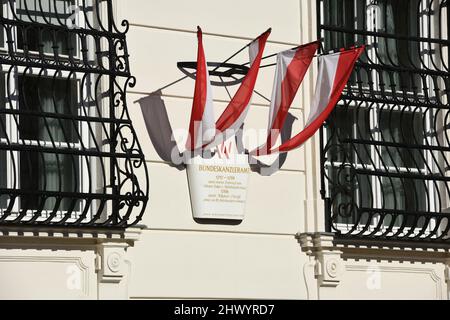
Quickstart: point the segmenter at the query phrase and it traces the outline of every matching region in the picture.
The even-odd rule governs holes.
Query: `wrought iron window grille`
[[[37,226],[99,228],[124,228],[138,223],[142,218],[148,199],[148,174],[144,156],[128,113],[126,91],[136,83],[130,72],[126,36],[129,22],[123,21],[119,27],[114,20],[112,0],[3,0],[0,7],[2,14],[0,21],[0,226]]]
[[[449,164],[450,140],[448,136],[450,110],[448,99],[450,85],[449,78],[449,1],[405,0],[317,0],[318,33],[326,50],[357,44],[366,44],[366,52],[357,63],[353,74],[334,112],[321,130],[322,195],[325,200],[327,229],[344,238],[398,240],[426,242],[448,242],[450,238],[450,189]]]

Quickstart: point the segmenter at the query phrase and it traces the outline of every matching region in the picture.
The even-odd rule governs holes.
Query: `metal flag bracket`
[[[208,73],[212,77],[218,77],[221,81],[210,81],[211,85],[216,86],[232,86],[238,84],[242,82],[243,78],[247,73],[250,68],[244,65],[226,63],[212,62],[208,62],[206,66],[215,68]],[[197,63],[194,61],[190,61],[188,62],[178,62],[177,65],[178,69],[187,76],[195,80],[196,74]],[[191,72],[187,70],[196,70]]]

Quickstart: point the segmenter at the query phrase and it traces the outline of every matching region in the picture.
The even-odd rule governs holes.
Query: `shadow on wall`
[[[270,176],[280,170],[284,164],[287,158],[288,153],[281,153],[277,158],[271,165],[267,165],[256,159],[256,164],[251,164],[250,166],[252,171],[258,173],[263,176]],[[285,121],[284,125],[280,134],[281,138],[281,144],[291,138],[294,121],[298,119],[290,113],[288,113]]]
[[[172,152],[179,152],[178,146],[172,138],[173,131],[167,114],[165,102],[163,101],[161,91],[157,91],[136,101],[140,105],[147,131],[154,147],[160,158],[171,166],[181,170],[185,169],[185,165],[181,164],[175,165],[172,160]]]
[[[156,151],[160,158],[171,166],[179,170],[183,170],[186,168],[185,164],[173,164],[172,157],[173,152],[180,154],[176,141],[172,138],[173,132],[167,112],[165,103],[163,99],[161,89],[136,101],[140,105],[148,134]],[[250,166],[252,171],[264,176],[269,176],[275,173],[282,168],[287,158],[288,153],[281,153],[272,164],[268,165],[254,158]],[[290,113],[288,113],[286,120],[280,135],[283,143],[291,137],[293,125],[297,118]],[[236,135],[237,146],[240,153],[248,153],[243,144],[243,126]]]

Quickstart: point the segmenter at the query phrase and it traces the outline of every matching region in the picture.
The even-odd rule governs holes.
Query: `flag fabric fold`
[[[227,129],[232,128],[239,128],[244,119],[240,119],[240,117],[244,111],[247,111],[251,99],[258,74],[262,56],[267,39],[270,34],[270,30],[268,30],[252,42],[249,47],[249,52],[251,64],[250,68],[242,83],[234,96],[224,111],[216,122],[216,127],[219,132],[223,132]]]
[[[203,47],[202,35],[202,31],[199,26],[197,32],[198,41],[197,64],[197,69],[193,102],[189,126],[189,136],[186,145],[186,149],[190,151],[198,148],[211,141],[215,135],[215,123],[213,102],[212,89],[210,82],[208,69]]]
[[[252,155],[256,154],[261,155],[265,154],[272,149],[272,144],[278,137],[285,122],[290,107],[316,52],[319,46],[319,42],[315,41],[298,47],[294,49],[286,50],[277,54],[277,60],[269,114],[268,133],[266,143],[251,152]]]
[[[331,113],[338,101],[353,71],[354,65],[357,60],[364,50],[364,46],[342,51],[335,53],[323,55],[319,57],[319,67],[315,90],[308,120],[303,130],[293,137],[284,142],[279,146],[271,149],[266,146],[258,150],[253,154],[262,155],[277,153],[286,153],[299,147],[311,137],[321,126]],[[269,116],[272,122],[272,128],[277,128],[273,124],[278,124],[276,118],[273,121],[273,116]],[[269,135],[268,143],[271,138]],[[289,86],[289,84],[284,85]]]
[[[250,152],[250,156],[267,155],[274,153],[284,153],[299,147],[317,131],[330,114],[337,103],[344,88],[353,70],[354,64],[363,51],[365,46],[340,51],[336,53],[319,56],[319,68],[315,91],[307,123],[302,131],[277,147],[272,146],[281,132],[290,107],[319,46],[319,42],[315,41],[277,54],[277,63],[270,107],[267,140],[263,145]],[[198,40],[197,69],[193,102],[189,126],[189,136],[185,146],[188,151],[207,149],[212,149],[234,135],[241,128],[249,109],[265,46],[271,30],[269,29],[249,44],[250,68],[235,94],[217,121],[215,122],[212,90],[202,39],[202,30],[198,27],[197,34]]]
[[[250,67],[240,86],[219,118],[216,123],[216,134],[213,140],[209,144],[204,146],[206,149],[210,149],[220,144],[235,134],[241,127],[247,115],[260,67],[265,45],[272,29],[269,29],[250,43],[249,47]]]
[[[357,60],[364,50],[364,46],[331,54],[323,55],[319,57],[319,72],[316,85],[316,88],[308,120],[304,129],[295,136],[281,144],[275,151],[282,153],[290,151],[299,147],[317,131],[333,110],[339,100],[342,93],[353,71],[354,66]]]
[[[249,44],[250,66],[249,70],[237,91],[217,121],[218,122],[214,122],[214,111],[211,85],[204,52],[202,38],[202,29],[198,27],[197,35],[198,39],[197,70],[193,103],[190,120],[188,141],[186,143],[186,149],[190,151],[202,149],[210,149],[218,145],[236,133],[243,123],[248,110],[256,81],[265,45],[272,29],[269,29]],[[226,137],[225,133],[229,133]]]

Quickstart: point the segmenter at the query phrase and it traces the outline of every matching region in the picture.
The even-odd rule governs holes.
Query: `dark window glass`
[[[20,138],[30,140],[69,142],[77,142],[76,128],[77,122],[69,119],[61,119],[34,114],[37,113],[55,113],[65,115],[77,115],[76,82],[72,80],[64,80],[31,76],[20,76],[18,81],[19,91],[19,109],[30,112],[20,116],[19,130],[20,134]]]
[[[326,25],[345,28],[346,29],[364,29],[364,15],[361,15],[361,12],[364,12],[364,5],[363,1],[347,0],[324,0],[324,20]],[[354,34],[346,32],[325,31],[325,51],[327,51],[352,46],[363,38]]]
[[[6,116],[5,112],[6,106],[6,102],[5,81],[5,75],[4,73],[0,73],[0,139],[5,138],[6,138],[7,134],[6,129]]]
[[[422,211],[426,211],[426,196],[427,192],[425,182],[421,180],[417,180],[401,178],[392,178],[383,177],[382,180],[383,209],[399,210],[409,212]],[[411,226],[422,227],[414,222],[414,217],[406,215],[407,216],[405,226]],[[397,227],[401,226],[405,218],[402,214],[394,218],[396,219],[393,225]],[[388,216],[383,222],[384,225],[389,225],[392,221],[392,217]]]
[[[332,222],[358,228],[370,221],[372,225],[368,232],[377,228],[393,227],[394,234],[397,227],[426,228],[425,232],[435,227],[427,219],[426,212],[447,211],[448,204],[440,189],[445,189],[446,183],[435,181],[435,177],[442,175],[445,164],[445,152],[435,146],[448,146],[441,136],[441,124],[445,113],[437,100],[447,81],[445,74],[441,74],[446,54],[436,40],[446,39],[448,26],[446,1],[394,0],[321,0],[320,28],[325,52],[364,43],[366,47],[365,53],[360,57],[341,99],[325,125],[324,162],[328,196],[331,203]],[[436,71],[436,76],[428,73],[423,70]]]
[[[364,214],[363,208],[369,208],[373,207],[372,192],[367,192],[371,190],[371,176],[366,175],[356,174],[352,167],[345,166],[341,166],[339,167],[330,167],[328,171],[330,175],[330,191],[334,196],[332,200],[332,212],[337,216],[333,220],[338,223],[351,224],[363,224],[367,223],[368,214]]]
[[[4,34],[6,31],[3,25],[0,25],[0,46],[3,47],[5,46],[5,44],[4,40],[5,34]],[[0,13],[2,17],[6,18],[6,15],[3,9],[3,5],[1,3],[0,5]]]
[[[377,3],[380,9],[377,13],[381,15],[377,21],[379,21],[378,31],[385,32],[394,35],[413,37],[419,37],[419,27],[418,29],[419,18],[417,15],[417,11],[419,0],[384,0]],[[377,37],[377,56],[381,64],[403,68],[421,69],[421,64],[419,55],[420,49],[418,41],[398,39],[390,37]],[[380,74],[380,86],[384,86],[385,90],[402,91],[416,91],[421,85],[421,79],[419,75],[411,71],[397,71],[385,71]]]
[[[379,125],[382,137],[382,141],[395,143],[397,145],[390,147],[381,147],[382,163],[386,166],[407,167],[419,170],[424,168],[425,161],[423,151],[417,148],[423,145],[424,137],[424,130],[422,112],[395,111],[391,109],[381,109],[379,112]]]
[[[30,51],[35,51],[49,53],[56,53],[64,55],[74,55],[76,44],[76,37],[71,33],[66,30],[59,30],[48,28],[42,28],[38,26],[28,26],[24,29],[19,27],[17,33],[17,44],[19,49],[26,49]],[[76,2],[68,0],[17,0],[17,15],[21,20],[38,22],[46,24],[49,23],[59,25],[64,22],[71,16],[73,7]]]
[[[6,160],[7,162],[6,156],[6,152],[1,150],[0,151],[0,189],[8,188],[7,187],[7,173]],[[6,195],[2,195],[1,191],[0,193],[0,209],[6,207],[7,203],[7,197]]]
[[[21,170],[20,175],[21,189],[26,190],[36,191],[34,190],[57,192],[79,192],[79,164],[77,156],[62,154],[28,152],[27,154],[22,153],[20,159],[20,166]],[[22,209],[37,209],[44,199],[34,196],[22,196],[21,201],[21,205]],[[44,210],[53,210],[56,203],[56,198],[50,197],[45,199]],[[64,198],[59,207],[58,205],[59,210],[68,210],[72,202],[70,198]]]
[[[19,133],[21,138],[35,141],[41,145],[45,143],[73,143],[78,141],[75,131],[76,121],[68,119],[61,119],[50,116],[34,115],[33,112],[39,112],[56,113],[66,115],[77,115],[76,85],[75,81],[34,77],[36,76],[21,76],[19,80],[19,108],[29,114],[20,114]],[[20,181],[22,189],[63,192],[76,192],[79,188],[79,161],[76,155],[30,152],[22,152],[20,156]],[[22,208],[35,209],[43,199],[31,196],[22,197]],[[52,210],[56,202],[55,198],[50,198],[45,201],[44,209]],[[59,208],[66,211],[71,204],[71,199],[65,199]],[[67,145],[58,145],[62,148],[67,148]]]
[[[370,140],[370,116],[369,109],[362,107],[352,107],[339,104],[334,110],[329,120],[328,135],[332,137],[332,141],[329,153],[329,161],[336,162],[370,164],[371,148],[365,141]]]
[[[365,30],[366,20],[366,10],[365,1],[351,0],[324,0],[324,20],[326,25],[345,29],[342,31],[324,31],[324,51],[327,52],[343,48],[347,48],[357,45],[361,45],[365,43],[365,37],[349,31],[354,30]],[[360,85],[367,88],[369,84],[370,74],[367,70],[356,67],[352,75],[349,80],[349,84],[353,86]],[[367,57],[364,53],[359,59],[360,61],[367,62]]]
[[[6,109],[5,86],[5,75],[2,73],[0,73],[0,145],[6,145],[6,115],[2,112]],[[7,152],[0,149],[0,189],[7,188]],[[7,204],[6,201],[8,196],[0,194],[0,208],[4,208]]]
[[[372,207],[373,199],[371,199],[372,193],[367,191],[371,189],[371,176],[356,174],[354,168],[354,164],[359,164],[366,165],[370,163],[371,148],[365,141],[370,140],[370,113],[368,108],[359,108],[351,106],[342,105],[338,105],[333,112],[328,127],[328,135],[332,137],[328,156],[331,166],[328,171],[330,182],[330,191],[333,195],[332,204],[336,223],[367,223],[367,215],[361,215],[361,208],[368,208]]]

